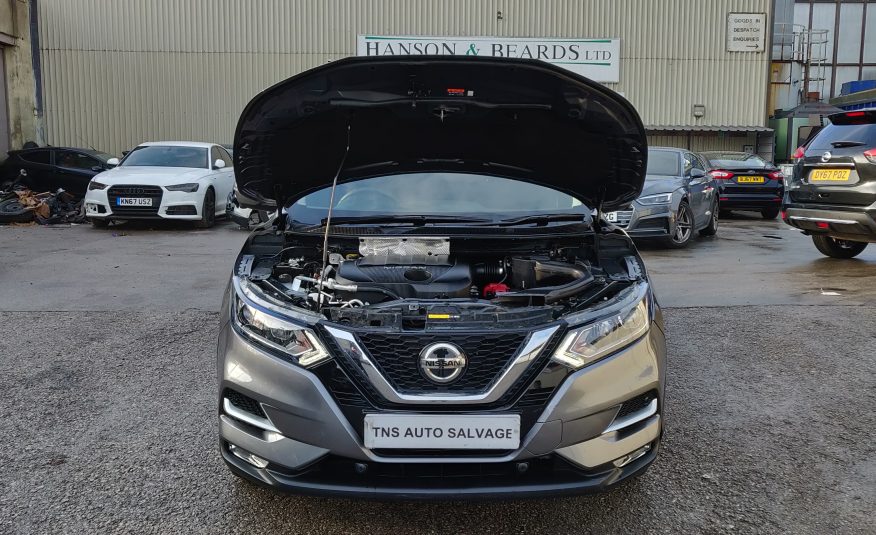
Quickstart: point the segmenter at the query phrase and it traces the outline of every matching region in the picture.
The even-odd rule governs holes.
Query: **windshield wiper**
[[[834,148],[852,147],[864,145],[865,143],[860,141],[842,140],[837,140],[839,141],[834,141],[830,143]]]
[[[482,224],[484,226],[510,226],[526,224],[533,224],[544,225],[550,222],[561,221],[571,221],[583,223],[587,221],[587,214],[577,213],[556,213],[552,214],[537,214],[501,220]]]
[[[331,225],[347,224],[388,223],[409,223],[414,224],[445,223],[449,222],[456,223],[479,223],[493,221],[485,218],[462,216],[428,215],[376,215],[374,216],[348,217],[336,217],[332,218]],[[320,224],[325,225],[328,220],[322,219]]]

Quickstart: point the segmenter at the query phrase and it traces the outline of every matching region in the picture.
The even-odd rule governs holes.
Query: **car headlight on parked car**
[[[249,304],[235,293],[234,302],[233,321],[247,337],[257,343],[284,353],[294,358],[299,365],[308,367],[328,359],[330,356],[311,330],[273,315]]]
[[[164,187],[169,191],[177,191],[191,193],[198,191],[199,185],[198,183],[182,183],[184,184],[170,185]]]
[[[107,188],[107,185],[93,180],[91,180],[88,185],[88,189],[89,191],[94,190],[102,190]]]
[[[638,199],[637,198],[637,202],[643,205],[652,205],[667,204],[671,202],[672,194],[670,193],[665,193],[663,194],[651,195],[642,197]]]
[[[631,305],[624,306],[608,316],[569,332],[553,355],[553,359],[574,369],[583,367],[627,345],[636,340],[648,331],[650,322],[647,300],[644,298]]]

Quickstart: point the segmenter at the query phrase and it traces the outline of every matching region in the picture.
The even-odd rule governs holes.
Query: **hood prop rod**
[[[600,256],[600,236],[602,228],[603,206],[606,191],[604,185],[599,191],[596,210],[597,213],[594,228],[594,254],[597,265],[601,265]]]
[[[322,268],[320,272],[320,277],[318,285],[317,299],[318,311],[322,311],[323,301],[323,284],[326,277],[326,269],[328,262],[328,242],[335,195],[338,178],[344,168],[347,157],[350,149],[351,131],[350,123],[347,124],[347,137],[345,150],[333,180],[331,190],[325,226],[323,245]]]

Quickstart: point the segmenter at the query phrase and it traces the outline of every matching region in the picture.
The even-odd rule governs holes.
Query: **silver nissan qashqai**
[[[218,351],[220,452],[232,471],[243,478],[280,489],[316,494],[418,498],[452,497],[541,496],[599,490],[643,472],[655,459],[662,433],[665,341],[661,314],[640,256],[625,232],[602,219],[602,213],[635,200],[643,188],[647,155],[646,133],[634,108],[617,93],[565,70],[538,61],[463,57],[347,58],[297,75],[258,94],[243,111],[234,138],[236,193],[241,206],[279,212],[271,226],[253,231],[236,261],[224,305]]]

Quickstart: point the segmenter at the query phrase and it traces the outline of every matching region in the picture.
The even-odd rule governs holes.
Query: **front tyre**
[[[837,239],[824,235],[813,235],[812,239],[815,246],[821,253],[832,258],[845,259],[853,258],[863,252],[868,243]]]
[[[196,224],[196,228],[209,228],[213,226],[215,222],[215,214],[216,210],[215,205],[215,192],[211,187],[205,194],[202,209],[202,217]]]
[[[710,220],[709,225],[700,231],[700,236],[713,236],[717,233],[719,221],[719,207],[717,201],[712,208]]]
[[[678,249],[687,247],[691,240],[693,232],[693,216],[689,205],[686,201],[682,201],[679,205],[676,213],[674,230],[671,235],[663,239],[663,243],[666,247]]]

